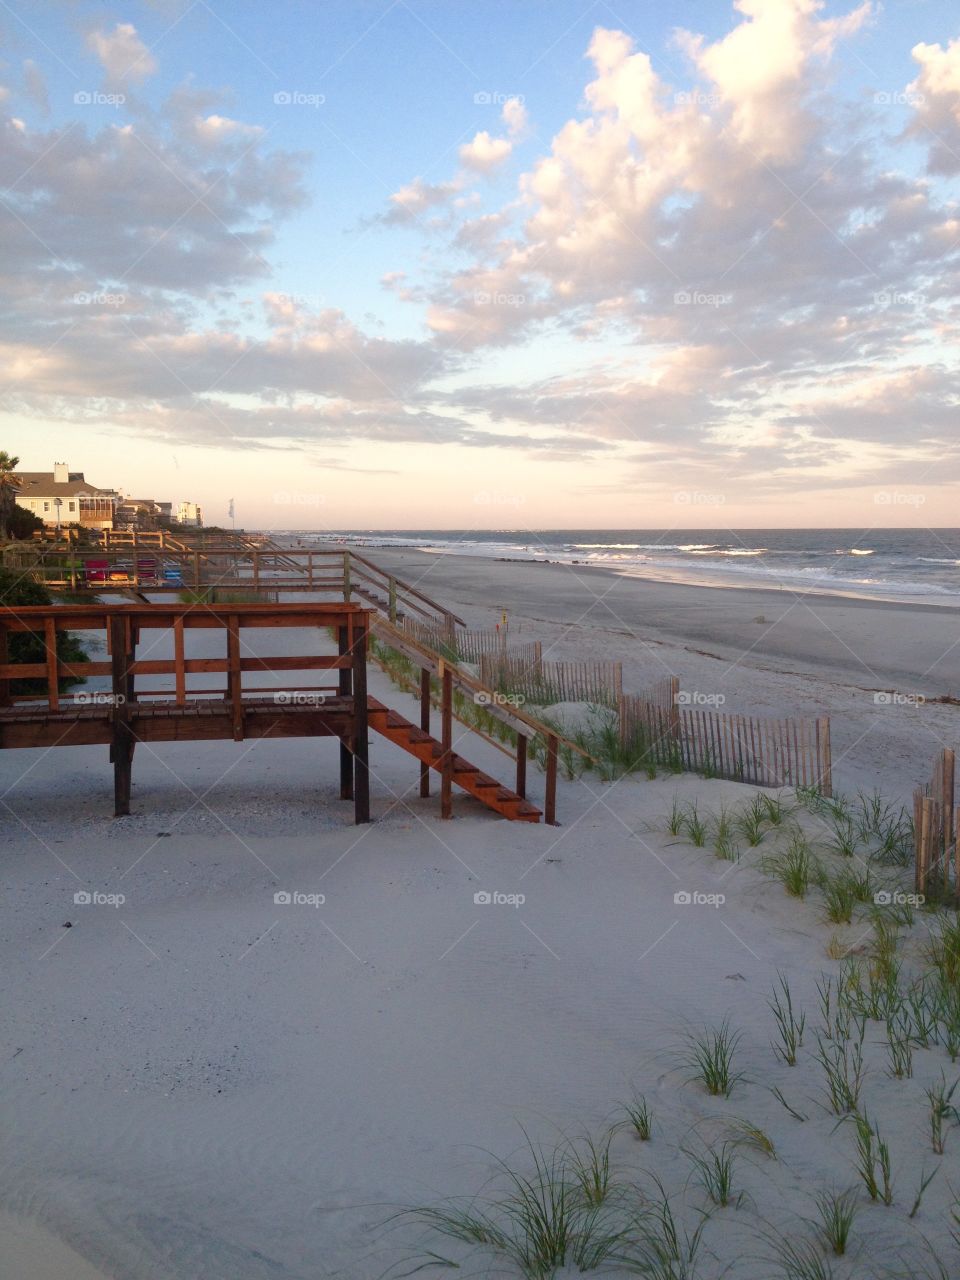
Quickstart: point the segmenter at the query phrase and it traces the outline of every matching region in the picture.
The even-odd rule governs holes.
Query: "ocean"
[[[682,530],[504,530],[408,530],[274,531],[303,544],[339,542],[359,548],[411,548],[434,554],[455,554],[497,559],[543,561],[604,568],[625,574],[668,581],[720,586],[756,586],[839,593],[866,597],[960,605],[960,529]]]

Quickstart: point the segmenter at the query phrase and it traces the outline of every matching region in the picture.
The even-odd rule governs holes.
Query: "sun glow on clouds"
[[[681,57],[689,77],[683,87],[666,80],[658,60],[623,31],[598,27],[588,42],[583,92],[571,92],[570,115],[546,140],[535,137],[533,112],[518,95],[504,99],[498,122],[448,147],[459,162],[448,175],[410,175],[377,212],[362,210],[362,235],[397,228],[397,245],[423,235],[429,254],[412,253],[381,279],[392,305],[416,308],[421,335],[401,340],[350,317],[350,299],[297,298],[271,287],[271,263],[283,220],[307,206],[303,157],[272,147],[266,124],[230,116],[202,91],[180,88],[161,107],[97,126],[58,123],[32,128],[14,113],[17,90],[2,94],[4,167],[13,193],[0,253],[8,317],[0,339],[13,380],[4,397],[7,412],[65,423],[106,424],[141,435],[222,445],[344,448],[357,440],[395,449],[417,469],[418,446],[445,447],[461,467],[468,449],[504,459],[533,487],[547,454],[575,497],[586,466],[598,471],[590,485],[620,483],[625,493],[666,491],[678,466],[694,466],[730,488],[732,505],[830,480],[836,488],[887,478],[907,447],[937,459],[937,482],[958,478],[958,372],[946,353],[957,337],[958,217],[936,179],[960,172],[960,39],[914,46],[915,79],[886,93],[906,114],[893,126],[881,94],[871,103],[876,132],[893,139],[880,161],[837,109],[830,62],[880,16],[869,2],[828,19],[818,0],[739,0],[729,32],[713,40],[684,29],[673,34],[671,66]],[[85,37],[108,86],[141,86],[158,71],[156,57],[130,22]],[[34,63],[24,67],[22,94],[45,110],[45,81]],[[922,148],[924,172],[897,165],[900,143],[905,160]]]

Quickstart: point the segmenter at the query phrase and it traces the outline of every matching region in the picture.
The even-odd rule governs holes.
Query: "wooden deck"
[[[441,740],[430,735],[430,655],[419,656],[424,669],[419,727],[367,695],[367,654],[372,611],[353,603],[308,603],[223,605],[150,603],[133,605],[96,604],[0,608],[0,749],[109,745],[114,774],[114,806],[118,817],[130,812],[133,755],[137,743],[334,736],[340,740],[340,798],[353,800],[356,823],[370,821],[368,731],[373,729],[419,760],[421,797],[429,795],[428,771],[435,768],[441,775],[441,817],[451,817],[451,788],[456,785],[511,821],[538,822],[542,813],[525,795],[525,749],[513,791],[454,753],[452,743],[452,670],[442,672]],[[307,654],[263,656],[244,644],[244,631],[294,627],[310,634]],[[65,631],[103,633],[108,658],[69,662],[58,655],[58,639]],[[9,662],[11,637],[35,635],[43,661]],[[191,655],[190,640],[213,631],[221,636],[222,656]],[[60,689],[66,677],[109,678],[109,689]],[[554,746],[548,771],[547,821],[553,821],[556,775]],[[173,657],[153,657],[160,636],[173,648]],[[42,692],[25,692],[23,682],[37,682]],[[330,683],[314,683],[317,673],[329,673]]]
[[[115,814],[129,814],[133,754],[137,742],[313,736],[336,736],[340,742],[340,788],[342,799],[353,799],[356,823],[370,821],[366,668],[369,611],[354,604],[202,606],[184,604],[98,605],[39,606],[0,609],[0,748],[109,745],[114,771]],[[310,628],[315,636],[335,635],[336,652],[324,654],[321,640],[308,656],[254,655],[242,642],[245,629]],[[57,636],[64,631],[99,631],[105,634],[108,659],[69,663],[58,657]],[[42,636],[44,662],[8,663],[9,637],[25,633]],[[173,658],[137,657],[142,635],[150,632],[172,633]],[[188,640],[196,632],[220,632],[225,656],[188,656]],[[110,690],[60,692],[60,682],[66,677],[110,677]],[[20,681],[41,681],[45,691],[37,696],[23,695]],[[311,672],[330,672],[336,682],[326,684],[304,683]],[[268,689],[248,683],[253,675],[270,681]],[[143,687],[144,677],[160,677],[159,687]]]

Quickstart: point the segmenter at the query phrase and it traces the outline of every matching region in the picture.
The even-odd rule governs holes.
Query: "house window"
[[[76,502],[71,500],[68,504],[68,510],[72,513],[76,511]]]
[[[50,508],[50,504],[49,501],[44,501],[43,508],[44,512],[49,512]]]

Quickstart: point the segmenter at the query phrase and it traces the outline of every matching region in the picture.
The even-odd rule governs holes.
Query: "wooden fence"
[[[621,742],[643,754],[650,762],[762,786],[815,786],[823,795],[832,795],[832,771],[829,718],[810,720],[791,718],[776,720],[721,712],[711,707],[677,706],[676,679],[663,681],[646,695],[622,695],[619,705]],[[672,686],[672,698],[667,699],[667,689]]]
[[[542,646],[540,641],[512,644],[508,632],[501,630],[471,630],[459,629],[452,635],[443,627],[404,616],[399,622],[402,632],[416,643],[444,656],[479,667],[484,658],[507,656],[526,667],[539,668],[542,660]]]
[[[955,752],[944,748],[936,758],[930,783],[914,791],[915,870],[916,891],[925,895],[943,893],[949,895],[951,888],[951,859],[953,863],[953,891],[960,896],[960,810],[955,805]]]
[[[561,702],[581,702],[606,706],[616,709],[622,696],[622,666],[620,662],[596,662],[592,663],[549,661],[532,664],[511,652],[504,655],[483,655],[480,664],[480,679],[487,686],[502,692],[522,695],[527,702],[541,707]]]

